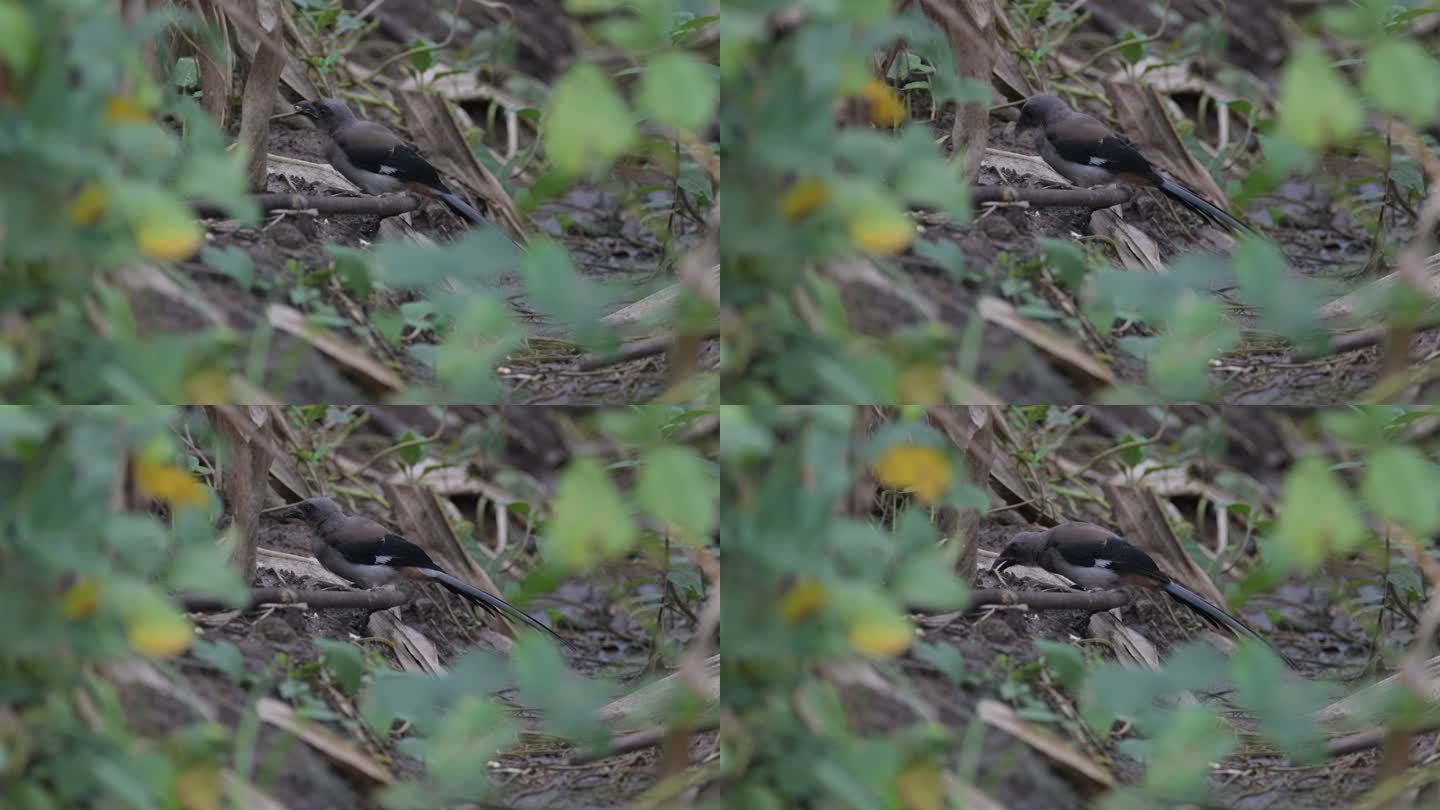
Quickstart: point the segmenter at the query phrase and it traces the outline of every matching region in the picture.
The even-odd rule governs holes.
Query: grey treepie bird
[[[1149,162],[1124,138],[1116,134],[1094,117],[1073,110],[1059,97],[1049,94],[1038,94],[1030,98],[1022,108],[1016,127],[1018,132],[1040,127],[1039,151],[1043,159],[1060,174],[1078,186],[1087,187],[1123,182],[1128,184],[1155,188],[1205,218],[1235,233],[1254,233],[1248,227],[1219,207],[1207,201],[1188,188],[1159,174]]]
[[[1177,583],[1159,569],[1153,558],[1145,552],[1104,527],[1084,522],[1066,522],[1043,532],[1020,532],[1014,535],[1004,548],[992,568],[998,573],[1014,565],[1038,567],[1063,576],[1085,588],[1118,588],[1131,585],[1160,590],[1213,625],[1237,636],[1252,638],[1274,650],[1271,644],[1239,620],[1193,591]]]
[[[327,159],[336,170],[368,194],[380,194],[407,190],[438,199],[457,215],[474,225],[486,221],[477,211],[448,189],[433,166],[421,156],[417,147],[407,142],[383,125],[361,119],[339,98],[324,98],[312,101],[302,101],[296,105],[296,110],[314,121],[327,135]]]
[[[489,612],[523,623],[549,634],[569,647],[573,646],[544,624],[497,596],[488,593],[442,570],[421,547],[391,532],[378,522],[362,516],[346,514],[336,502],[326,496],[308,499],[272,513],[277,520],[304,522],[313,531],[311,551],[325,568],[353,583],[367,587],[378,587],[408,579],[435,582],[473,602]]]

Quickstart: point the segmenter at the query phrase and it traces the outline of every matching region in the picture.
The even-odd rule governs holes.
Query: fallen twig
[[[355,197],[313,196],[275,193],[255,195],[251,197],[263,211],[284,210],[313,211],[324,214],[366,214],[382,216],[391,216],[416,210],[423,204],[419,195],[407,194]],[[196,201],[191,204],[192,209],[202,218],[222,218],[230,216],[227,210],[210,202]]]
[[[362,608],[380,610],[408,603],[409,597],[405,592],[382,590],[321,591],[298,590],[286,588],[259,588],[250,590],[249,600],[240,609],[249,610],[261,605],[270,603],[289,604],[303,603],[313,608]],[[216,611],[236,609],[236,605],[225,602],[213,596],[194,594],[178,594],[173,597],[186,611]]]

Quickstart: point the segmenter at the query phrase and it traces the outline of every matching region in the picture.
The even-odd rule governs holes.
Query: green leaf
[[[632,115],[609,77],[595,65],[581,64],[571,69],[557,82],[547,104],[542,135],[548,156],[558,171],[571,176],[605,169],[631,145],[635,135]]]
[[[1440,499],[1435,498],[1440,489],[1440,470],[1417,450],[1409,446],[1390,446],[1379,449],[1371,456],[1362,485],[1362,494],[1365,500],[1379,515],[1407,528],[1412,533],[1421,536],[1428,536],[1440,529]]]
[[[517,641],[511,663],[515,680],[523,702],[541,709],[545,727],[583,747],[597,748],[609,741],[609,731],[599,719],[597,710],[608,700],[600,682],[569,672],[555,647],[540,636],[529,634]]]
[[[1083,653],[1072,644],[1054,642],[1037,638],[1033,643],[1041,651],[1047,667],[1052,670],[1063,685],[1072,692],[1079,692],[1088,675]]]
[[[638,109],[656,120],[680,129],[694,132],[703,128],[713,118],[719,91],[713,68],[682,51],[671,51],[654,57],[641,77],[636,97]]]
[[[966,669],[964,656],[953,644],[918,641],[912,646],[915,656],[937,668],[955,684],[960,685],[966,682]]]
[[[243,655],[234,644],[226,640],[212,641],[201,639],[195,641],[191,649],[198,658],[214,667],[234,682],[238,683],[244,675],[245,669]]]
[[[683,538],[692,543],[703,543],[708,539],[718,520],[718,482],[710,472],[705,461],[689,448],[677,446],[662,446],[648,452],[642,457],[636,492],[640,505],[665,524],[676,529]]]
[[[1042,237],[1037,240],[1046,253],[1047,260],[1057,277],[1072,290],[1079,290],[1091,269],[1081,248],[1071,241]]]
[[[1282,549],[1288,553],[1295,564],[1306,570],[1316,568],[1330,553],[1344,553],[1354,548],[1365,536],[1366,530],[1355,510],[1348,492],[1323,458],[1310,455],[1297,463],[1287,476],[1278,511],[1276,530]]]
[[[324,638],[316,638],[316,643],[322,653],[325,665],[331,672],[342,691],[349,695],[357,694],[367,668],[363,652],[353,644]]]
[[[1440,112],[1440,69],[1419,43],[1402,38],[1383,42],[1370,51],[1363,75],[1361,86],[1378,108],[1401,117],[1417,128],[1430,124]]]
[[[896,596],[905,606],[941,611],[963,609],[969,602],[969,589],[940,555],[933,551],[906,556],[901,562],[895,576],[893,589]]]
[[[18,3],[7,2],[0,2],[0,61],[11,68],[16,74],[23,75],[27,73],[33,61],[36,48],[35,34],[29,14]]]
[[[399,444],[404,445],[397,451],[401,460],[408,466],[412,467],[419,463],[425,456],[426,443],[419,440],[412,432],[407,431],[404,435],[399,438]]]
[[[251,289],[255,281],[255,270],[253,261],[247,252],[237,247],[216,248],[207,246],[201,250],[201,258],[204,263],[230,277],[245,290]]]
[[[637,531],[633,520],[617,488],[597,459],[585,457],[576,459],[567,467],[560,480],[553,506],[554,516],[548,527],[546,552],[568,571],[587,571],[599,562],[628,552],[637,539]]]
[[[1304,147],[1317,148],[1333,143],[1344,143],[1359,131],[1364,122],[1364,113],[1348,82],[1335,70],[1323,48],[1314,42],[1307,42],[1299,47],[1283,70],[1279,102],[1280,129]]]

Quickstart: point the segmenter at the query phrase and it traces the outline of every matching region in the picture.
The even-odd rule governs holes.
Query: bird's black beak
[[[1015,559],[1007,557],[999,557],[992,565],[992,571],[998,575],[1016,563]]]
[[[303,100],[295,105],[295,111],[312,119],[318,119],[319,115],[318,109],[313,101]]]

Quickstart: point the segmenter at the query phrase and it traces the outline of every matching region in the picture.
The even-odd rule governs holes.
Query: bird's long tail
[[[418,570],[448,589],[474,602],[483,608],[501,615],[509,619],[523,623],[542,631],[556,639],[569,648],[574,649],[573,645],[550,628],[523,611],[497,596],[488,593],[452,575],[436,569],[423,568]]]
[[[1189,189],[1167,178],[1161,177],[1157,187],[1165,194],[1200,215],[1226,228],[1236,234],[1254,234],[1253,230],[1228,213],[1204,199]]]
[[[1267,640],[1234,617],[1194,592],[1174,582],[1162,583],[1161,588],[1174,599],[1187,607],[1215,626],[1228,630],[1236,636],[1253,639],[1268,647],[1289,665],[1289,660]]]
[[[479,225],[487,222],[479,212],[453,193],[443,192],[436,195],[440,200],[457,215],[466,220],[473,225]]]

